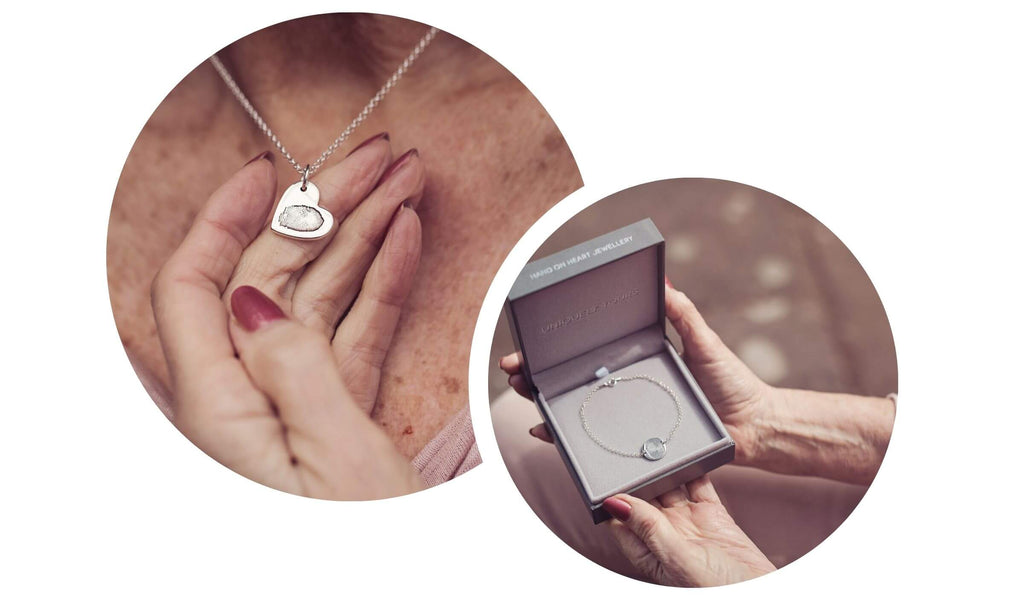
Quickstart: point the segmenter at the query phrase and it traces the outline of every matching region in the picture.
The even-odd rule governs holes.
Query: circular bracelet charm
[[[651,461],[656,461],[665,457],[667,453],[667,445],[682,422],[683,411],[681,402],[675,392],[667,385],[647,375],[637,375],[633,376],[611,378],[595,386],[587,395],[580,407],[579,413],[582,426],[589,437],[601,448],[611,453],[625,457],[638,458],[644,458]],[[665,438],[652,437],[644,441],[639,452],[629,452],[617,449],[607,444],[594,433],[586,417],[586,408],[595,393],[603,389],[613,389],[617,383],[632,380],[643,380],[653,383],[670,395],[676,405],[677,415],[675,423]]]
[[[656,437],[653,437],[644,442],[641,453],[646,459],[654,461],[662,459],[666,453],[666,441]]]

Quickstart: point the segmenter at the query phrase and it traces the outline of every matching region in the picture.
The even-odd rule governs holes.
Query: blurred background
[[[738,183],[707,179],[675,179],[646,184],[616,193],[582,211],[554,233],[531,259],[537,259],[650,216],[666,240],[666,273],[673,285],[691,298],[712,328],[764,381],[777,386],[880,396],[897,391],[897,368],[893,340],[884,309],[871,282],[853,255],[831,231],[798,207],[770,193]],[[507,377],[496,367],[499,357],[514,350],[508,326],[503,314],[496,328],[492,346],[489,383],[492,400],[507,389]],[[679,342],[669,327],[670,334],[679,349]]]

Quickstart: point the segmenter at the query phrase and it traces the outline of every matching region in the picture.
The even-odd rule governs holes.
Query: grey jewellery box
[[[664,291],[664,239],[649,218],[528,264],[518,277],[507,300],[506,310],[525,378],[562,457],[596,523],[609,518],[600,505],[607,497],[624,492],[649,500],[734,459],[735,444],[666,335]]]

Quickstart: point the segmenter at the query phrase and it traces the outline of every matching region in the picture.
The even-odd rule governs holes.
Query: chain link
[[[669,432],[666,438],[662,439],[663,443],[667,444],[673,437],[682,422],[683,412],[682,403],[674,391],[666,384],[646,374],[640,374],[631,376],[611,378],[599,384],[591,389],[582,403],[579,410],[580,419],[586,433],[596,444],[606,451],[620,456],[632,458],[644,457],[642,451],[631,453],[614,448],[607,444],[596,435],[591,428],[586,418],[585,411],[594,394],[603,388],[614,388],[620,382],[639,380],[649,381],[659,387],[671,396],[676,406],[677,414],[675,423]]]
[[[355,118],[313,163],[304,166],[296,161],[246,96],[216,54],[210,57],[209,61],[238,101],[260,129],[271,141],[282,155],[296,171],[307,178],[320,169],[326,161],[369,116],[376,107],[407,71],[432,41],[439,31],[432,26],[397,69]]]

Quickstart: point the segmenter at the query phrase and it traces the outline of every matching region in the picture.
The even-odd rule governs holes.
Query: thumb
[[[615,519],[612,523],[612,534],[620,548],[632,564],[648,576],[653,577],[658,566],[676,537],[673,527],[660,509],[649,503],[629,495],[620,494],[604,501],[603,507]]]
[[[703,364],[723,360],[731,360],[735,357],[705,321],[692,301],[682,292],[675,289],[666,278],[665,286],[666,304],[666,316],[682,340],[685,357]]]
[[[411,466],[398,452],[384,434],[356,404],[344,386],[329,343],[321,334],[287,317],[274,302],[253,286],[241,286],[231,294],[231,307],[238,324],[232,324],[231,335],[241,361],[254,385],[270,398],[277,410],[295,466],[306,475],[311,496],[332,499],[376,499],[408,493],[418,488],[418,480]]]

